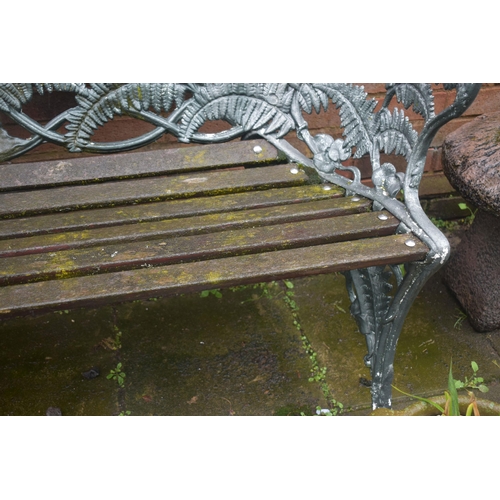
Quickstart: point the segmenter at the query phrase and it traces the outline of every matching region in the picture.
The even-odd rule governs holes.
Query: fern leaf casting
[[[373,143],[373,132],[374,120],[373,111],[377,103],[374,99],[367,100],[367,95],[364,91],[363,87],[353,85],[335,84],[314,84],[314,87],[319,89],[329,96],[338,109],[340,108],[339,115],[341,119],[341,124],[344,129],[345,143],[343,148],[355,147],[356,151],[353,158],[358,158],[366,153],[371,151]]]

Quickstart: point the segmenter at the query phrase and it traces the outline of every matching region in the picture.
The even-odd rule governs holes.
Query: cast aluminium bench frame
[[[440,127],[466,110],[479,92],[480,84],[445,84],[444,89],[456,91],[454,102],[439,114],[435,115],[433,89],[430,84],[390,84],[386,86],[386,96],[380,107],[375,99],[368,99],[363,87],[343,84],[154,84],[0,84],[0,109],[32,134],[27,140],[10,137],[0,126],[0,161],[6,161],[27,152],[43,142],[50,142],[64,147],[72,152],[107,153],[131,150],[151,143],[167,132],[174,135],[182,142],[219,143],[242,137],[262,137],[285,154],[289,161],[315,169],[323,181],[345,188],[346,195],[359,195],[373,201],[372,210],[387,210],[400,221],[397,233],[412,233],[430,249],[424,260],[399,266],[376,266],[344,272],[353,313],[361,333],[365,334],[368,350],[364,361],[371,371],[373,408],[391,406],[391,385],[396,344],[410,306],[428,278],[445,263],[449,255],[449,242],[424,214],[419,201],[418,190],[423,173],[428,148]],[[55,91],[73,92],[77,105],[42,126],[23,112],[23,106],[36,94]],[[92,143],[94,131],[118,115],[126,115],[154,124],[154,130],[137,138],[111,143]],[[334,138],[325,134],[311,135],[303,114],[327,108],[330,100],[338,110],[344,138]],[[362,183],[360,171],[348,160],[368,155],[371,161],[373,188]],[[416,132],[402,110],[390,107],[393,97],[407,109],[411,108],[423,117],[424,125],[420,135]],[[406,173],[397,172],[390,162],[381,163],[381,153],[403,155],[407,162]],[[313,159],[304,156],[284,138],[292,130],[309,147]],[[225,120],[230,128],[216,133],[203,133],[198,130],[210,120]],[[56,132],[66,122],[67,133]],[[393,291],[390,282],[395,279],[397,284]]]

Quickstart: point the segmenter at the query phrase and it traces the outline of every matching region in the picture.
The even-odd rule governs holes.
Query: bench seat
[[[265,141],[255,140],[218,145],[139,153],[132,155],[115,155],[99,168],[86,168],[94,159],[78,158],[69,162],[47,162],[21,167],[11,164],[9,174],[2,177],[0,236],[0,313],[2,317],[155,297],[213,288],[347,270],[375,265],[397,264],[423,259],[429,249],[415,237],[413,248],[405,245],[408,236],[395,234],[399,221],[388,212],[371,212],[371,200],[358,197],[345,197],[343,188],[312,183],[310,176],[299,166],[282,162],[277,151]],[[119,179],[107,165],[119,163],[126,179]],[[61,163],[56,180],[47,174],[55,169]],[[202,166],[194,165],[201,154],[205,155]]]

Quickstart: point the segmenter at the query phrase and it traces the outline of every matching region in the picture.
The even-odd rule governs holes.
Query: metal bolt
[[[360,198],[358,197],[354,197],[350,200],[355,202],[360,201]]]
[[[262,152],[262,147],[258,146],[255,146],[253,149],[254,153],[259,154]]]
[[[290,173],[294,174],[298,174],[299,173],[299,169],[295,167],[291,169],[290,172]]]
[[[383,220],[383,221],[388,220],[388,216],[385,214],[382,213],[378,215],[378,219]]]
[[[331,190],[331,186],[327,185],[323,185],[322,189],[325,191],[327,191]]]
[[[405,243],[406,246],[410,247],[414,247],[416,245],[415,241],[411,240],[406,240]]]

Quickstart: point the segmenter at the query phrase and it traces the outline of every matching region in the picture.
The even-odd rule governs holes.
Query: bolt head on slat
[[[323,185],[322,189],[325,191],[327,191],[331,190],[331,186],[327,185]]]
[[[405,243],[406,246],[411,247],[415,247],[416,243],[414,240],[406,240]]]
[[[254,153],[259,154],[262,152],[262,147],[261,147],[257,145],[253,149]]]
[[[295,167],[291,169],[290,172],[291,173],[295,175],[299,173],[299,169]]]
[[[356,202],[360,201],[360,198],[358,197],[353,197],[351,200],[351,201]]]
[[[378,217],[378,219],[383,220],[383,221],[388,220],[388,216],[385,214],[380,214],[376,217]]]

